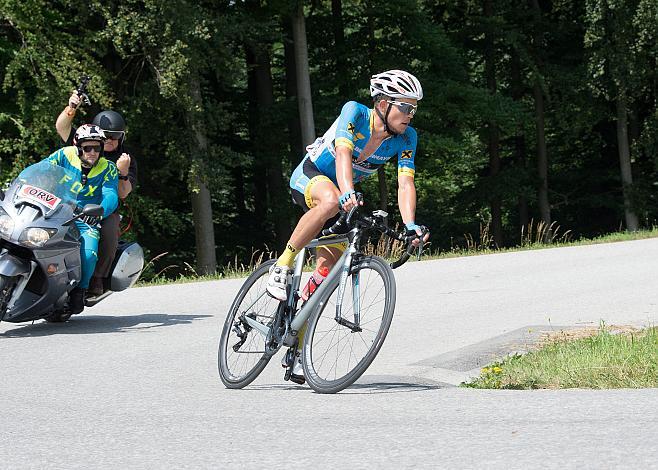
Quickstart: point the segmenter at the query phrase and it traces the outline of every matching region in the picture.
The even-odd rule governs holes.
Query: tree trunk
[[[262,133],[260,112],[262,112],[259,94],[262,78],[262,59],[258,57],[258,46],[249,44],[245,47],[247,67],[247,80],[249,101],[248,108],[248,122],[250,138],[255,158],[253,165],[253,190],[254,216],[248,228],[252,230],[262,230],[262,225],[267,219],[268,203],[266,181],[266,171],[267,163],[264,156],[259,153],[262,146]]]
[[[190,175],[191,197],[196,243],[196,261],[197,273],[201,275],[212,274],[216,272],[217,265],[212,208],[210,193],[204,180],[205,171],[203,162],[208,152],[208,144],[206,132],[203,122],[199,117],[196,110],[190,110],[188,114],[188,119],[194,135],[193,163]],[[190,94],[196,109],[202,109],[202,99],[198,75],[194,75],[190,87]]]
[[[255,206],[257,210],[255,215],[256,229],[262,230],[263,221],[272,220],[274,227],[277,246],[285,246],[291,233],[290,225],[287,214],[288,192],[284,185],[283,179],[282,160],[283,149],[277,135],[272,126],[274,121],[272,109],[274,104],[274,92],[269,53],[267,48],[263,45],[255,46],[248,46],[248,56],[252,61],[249,83],[250,89],[250,110],[253,114],[250,118],[250,131],[256,161],[254,165],[256,196]],[[267,207],[270,213],[268,218]]]
[[[306,34],[304,13],[303,8],[303,0],[298,0],[298,5],[292,19],[292,27],[294,44],[295,56],[296,78],[298,91],[297,95],[302,134],[302,141],[304,146],[310,145],[316,139],[313,112],[308,57],[307,39]]]
[[[336,65],[336,71],[339,94],[342,101],[349,99],[348,78],[347,64],[345,57],[345,42],[344,27],[342,15],[342,0],[332,0],[332,23],[335,45],[334,50]]]
[[[621,89],[617,99],[617,128],[618,150],[620,162],[621,177],[623,188],[625,218],[627,229],[631,231],[637,231],[639,227],[638,217],[633,209],[632,198],[633,183],[630,154],[630,148],[628,134],[627,111],[627,100],[625,90]]]
[[[544,241],[550,239],[552,235],[548,229],[551,224],[551,211],[548,196],[548,160],[545,133],[545,112],[543,92],[539,76],[539,70],[535,74],[533,86],[533,92],[535,104],[536,122],[537,152],[537,170],[539,179],[538,196],[538,201],[540,216],[546,228]],[[533,41],[536,66],[538,70],[542,67],[540,55],[542,29],[541,26],[541,9],[538,0],[533,0],[532,3],[535,20]]]
[[[540,212],[540,216],[546,227],[551,226],[551,214],[548,196],[548,169],[547,152],[545,136],[544,107],[543,92],[538,78],[535,78],[535,82],[533,86],[533,90],[535,105],[537,140],[537,168],[539,180],[538,197],[538,203]],[[545,236],[550,237],[548,229]]]
[[[247,202],[247,198],[245,190],[245,179],[244,175],[245,169],[242,165],[238,165],[230,169],[234,185],[234,197],[238,215],[238,226],[245,226],[248,222],[248,214],[246,202]]]
[[[375,70],[375,64],[373,61],[376,56],[377,48],[377,41],[375,37],[375,23],[374,16],[376,13],[376,8],[373,4],[373,0],[366,0],[365,3],[367,13],[366,24],[368,37],[367,44],[367,52],[368,69],[372,75],[373,74],[381,72],[381,70]]]
[[[524,92],[524,86],[521,74],[521,66],[520,57],[517,50],[513,50],[511,56],[511,90],[512,98],[519,103],[523,98]],[[524,131],[524,123],[520,122],[517,127],[517,132],[514,138],[514,148],[513,152],[515,165],[518,171],[525,175],[526,171],[526,147]],[[519,216],[519,225],[522,232],[524,234],[529,222],[529,217],[528,202],[523,192],[526,188],[521,186],[517,200]]]
[[[292,37],[292,20],[284,21],[284,54],[285,74],[286,80],[285,85],[287,102],[291,105],[297,102],[297,89],[296,70],[294,50],[294,45]],[[297,165],[305,153],[305,149],[302,142],[300,117],[297,106],[295,106],[295,112],[292,112],[292,105],[287,113],[288,119],[288,129],[290,148],[290,161],[293,168]]]
[[[368,34],[367,47],[367,52],[368,68],[372,74],[380,71],[374,70],[375,65],[373,61],[376,51],[375,24],[373,14],[375,10],[371,0],[365,1],[367,12],[367,26],[366,26]],[[379,208],[384,211],[388,212],[388,191],[385,171],[383,167],[379,167],[377,172],[379,195]],[[388,225],[389,218],[387,217],[384,222]]]
[[[489,157],[489,163],[490,177],[494,193],[490,195],[491,225],[491,232],[495,245],[499,247],[503,245],[502,232],[502,204],[501,199],[498,193],[496,182],[501,167],[499,148],[500,135],[496,122],[492,119],[488,124],[488,140],[487,144]],[[497,91],[497,87],[495,69],[495,58],[494,37],[491,25],[487,25],[487,29],[485,35],[485,71],[487,86],[493,97]],[[489,21],[493,16],[493,4],[492,0],[484,0],[484,15]]]

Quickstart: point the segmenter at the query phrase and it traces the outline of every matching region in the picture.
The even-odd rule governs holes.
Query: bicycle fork
[[[342,316],[342,304],[347,284],[347,278],[351,269],[353,257],[357,250],[353,245],[350,245],[342,267],[341,277],[339,282],[336,306],[336,312],[335,319],[337,323],[348,328],[354,332],[359,332],[363,330],[360,327],[360,277],[358,272],[353,273],[351,278],[353,310],[354,314],[354,322],[351,322]]]

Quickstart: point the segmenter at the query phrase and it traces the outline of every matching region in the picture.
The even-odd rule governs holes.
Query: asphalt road
[[[377,359],[358,383],[338,395],[325,396],[282,380],[283,370],[275,359],[253,385],[241,391],[225,390],[217,375],[216,348],[225,313],[242,280],[233,280],[135,289],[116,295],[65,324],[0,324],[0,468],[295,468],[537,468],[658,468],[658,390],[479,391],[454,387],[492,359],[515,350],[523,350],[542,331],[605,323],[641,326],[658,325],[658,239],[639,241],[410,263],[397,270],[398,297],[395,317],[388,337]]]

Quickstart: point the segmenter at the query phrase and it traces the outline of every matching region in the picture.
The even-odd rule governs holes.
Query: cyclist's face
[[[402,110],[400,106],[394,103],[407,103],[414,106],[417,106],[417,100],[408,98],[397,98],[389,100],[383,100],[378,103],[384,116],[390,104],[391,107],[391,108],[387,118],[389,127],[394,131],[398,133],[404,133],[413,117],[413,114],[408,112],[409,110]],[[392,101],[394,104],[389,103]]]

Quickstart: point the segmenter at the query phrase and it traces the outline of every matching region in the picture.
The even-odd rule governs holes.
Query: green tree
[[[615,111],[617,134],[617,143],[624,199],[624,212],[627,229],[633,231],[639,229],[639,223],[634,195],[631,147],[629,135],[629,111],[631,103],[647,92],[647,62],[640,59],[645,55],[646,46],[655,50],[655,30],[656,6],[655,2],[639,1],[623,2],[612,0],[587,0],[585,43],[589,51],[589,65],[591,77],[591,86],[596,92],[615,104]],[[654,43],[650,44],[647,39],[654,37]],[[647,27],[652,22],[654,26]]]

